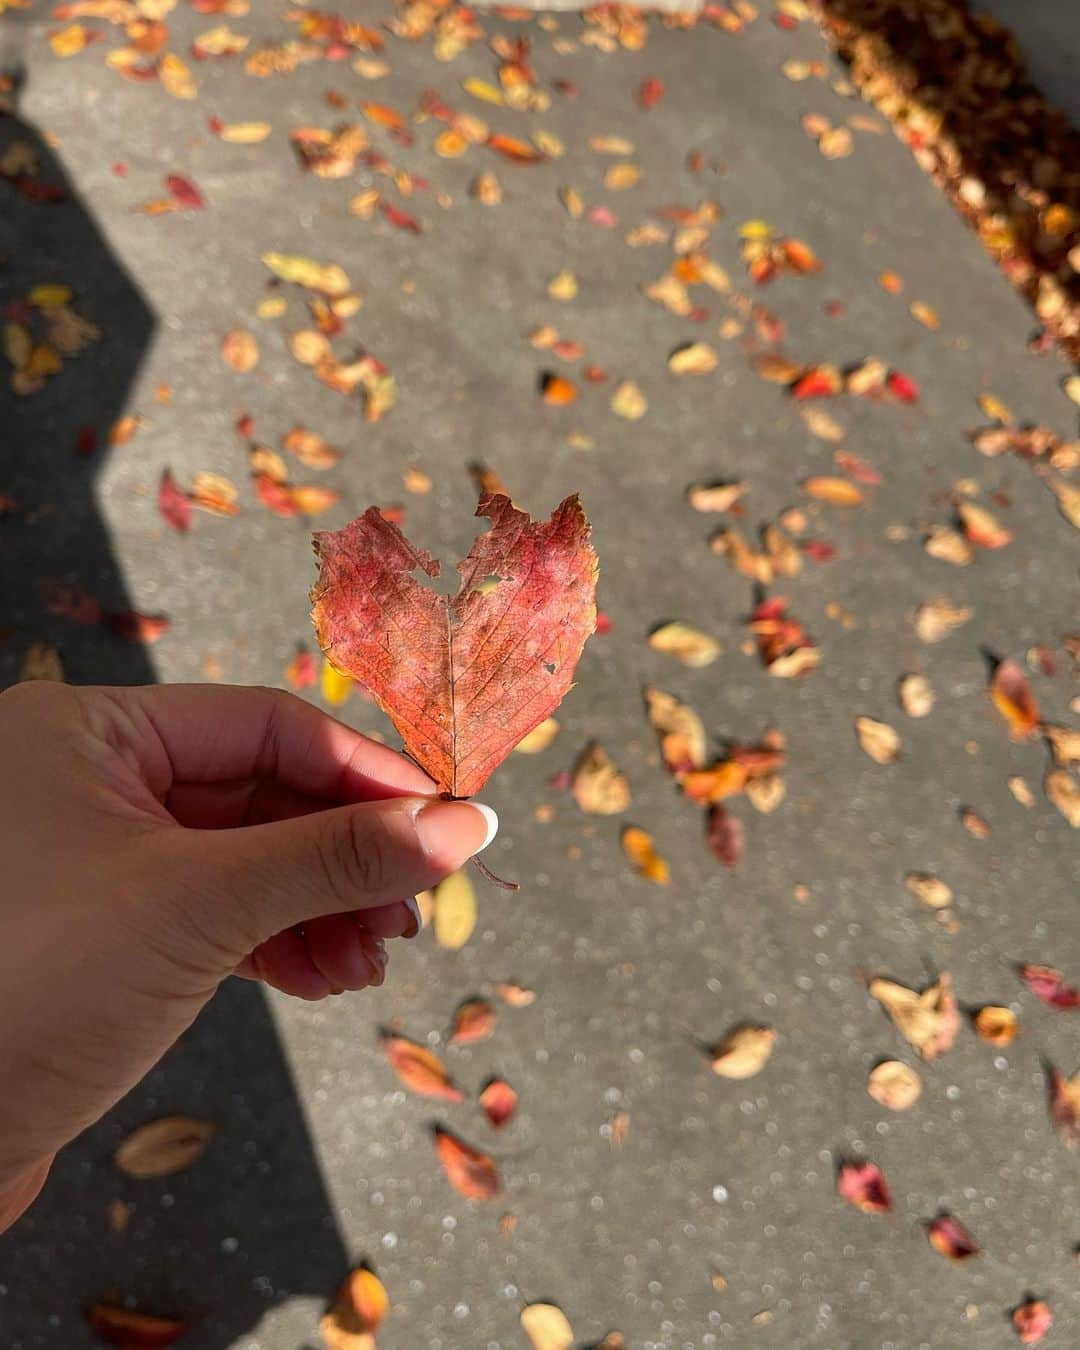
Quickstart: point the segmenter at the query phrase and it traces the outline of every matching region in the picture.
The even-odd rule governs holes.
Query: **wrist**
[[[0,1168],[0,1234],[11,1227],[33,1203],[43,1187],[53,1160],[52,1156],[23,1167],[10,1169]]]

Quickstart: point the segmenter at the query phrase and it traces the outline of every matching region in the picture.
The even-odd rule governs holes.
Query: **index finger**
[[[204,783],[251,779],[272,779],[311,796],[342,803],[374,800],[399,795],[431,795],[435,785],[421,769],[398,752],[367,737],[292,694],[260,686],[180,685],[134,687],[123,691],[123,698],[133,700],[159,739],[172,771],[166,790],[176,783]]]

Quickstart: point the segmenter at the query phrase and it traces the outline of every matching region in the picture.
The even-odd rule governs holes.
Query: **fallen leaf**
[[[1029,740],[1037,731],[1039,719],[1038,710],[1027,679],[1018,663],[1010,659],[1005,659],[997,663],[990,686],[990,696],[994,706],[1008,724],[1011,738],[1018,741]]]
[[[579,294],[579,285],[576,277],[573,272],[564,269],[553,277],[548,283],[547,292],[551,298],[566,302],[573,300]]]
[[[643,175],[640,166],[627,162],[609,166],[604,175],[604,186],[611,191],[622,191],[635,187]]]
[[[1071,1150],[1080,1149],[1080,1070],[1067,1079],[1051,1064],[1048,1068],[1048,1099],[1050,1120],[1062,1142]]]
[[[672,621],[653,630],[648,637],[649,646],[654,650],[677,657],[685,665],[692,668],[700,668],[713,663],[723,651],[720,643],[714,638],[690,624],[680,621]]]
[[[772,1054],[777,1034],[773,1028],[746,1024],[733,1029],[722,1042],[710,1051],[710,1059],[713,1072],[728,1079],[740,1080],[754,1076],[762,1070]]]
[[[262,261],[279,279],[316,291],[330,298],[340,297],[350,292],[351,284],[345,270],[334,264],[322,264],[306,256],[267,252],[262,255]]]
[[[449,1181],[459,1193],[467,1198],[480,1200],[492,1198],[499,1193],[501,1186],[496,1164],[490,1156],[471,1147],[446,1130],[437,1127],[435,1131],[435,1143],[437,1155]]]
[[[846,1161],[840,1167],[837,1179],[837,1190],[842,1199],[865,1213],[872,1214],[886,1213],[892,1211],[892,1196],[884,1175],[875,1164],[865,1161]]]
[[[909,674],[902,678],[898,686],[898,696],[902,709],[909,717],[920,718],[927,716],[933,710],[935,695],[929,680],[921,674]]]
[[[555,1304],[535,1303],[523,1307],[520,1316],[521,1325],[529,1339],[533,1350],[571,1350],[574,1343],[574,1334],[566,1315]]]
[[[285,681],[289,688],[297,691],[314,686],[318,679],[317,665],[313,656],[309,651],[301,647],[286,668],[284,674]]]
[[[178,99],[187,100],[194,99],[197,95],[197,87],[190,70],[180,58],[172,53],[166,52],[160,59],[158,67],[158,76],[162,85],[169,94]]]
[[[463,1095],[453,1082],[446,1067],[438,1056],[425,1046],[395,1034],[384,1034],[380,1041],[381,1047],[398,1078],[404,1085],[417,1094],[456,1103],[463,1101]]]
[[[139,1179],[172,1175],[185,1170],[201,1158],[217,1128],[209,1121],[179,1116],[158,1119],[135,1130],[117,1149],[113,1156],[114,1164],[127,1175]]]
[[[641,419],[648,410],[647,398],[634,380],[625,380],[619,384],[612,395],[611,408],[616,415],[628,420],[635,421]]]
[[[499,1078],[492,1078],[485,1086],[479,1095],[479,1102],[493,1127],[500,1128],[508,1124],[516,1112],[518,1100],[518,1094],[506,1080]]]
[[[171,528],[180,533],[186,533],[190,527],[191,511],[191,503],[187,495],[178,485],[170,470],[166,468],[162,473],[158,494],[158,508],[162,517]]]
[[[882,765],[894,763],[901,757],[901,742],[898,733],[888,724],[861,715],[855,721],[855,728],[859,743],[864,752],[877,763]]]
[[[578,393],[577,388],[572,381],[564,377],[549,372],[542,375],[542,385],[541,390],[544,401],[553,406],[565,406],[576,400]]]
[[[644,692],[650,722],[660,739],[662,756],[669,771],[677,776],[702,766],[706,756],[706,738],[703,724],[696,711],[663,690],[647,686]]]
[[[239,373],[249,373],[259,362],[260,354],[257,341],[251,333],[242,329],[234,329],[225,334],[221,344],[221,356],[228,366]]]
[[[639,875],[645,879],[656,884],[665,885],[670,881],[670,871],[668,863],[656,850],[652,835],[638,827],[628,827],[622,833],[621,842],[623,851],[634,866]]]
[[[578,656],[595,626],[596,555],[589,542],[589,527],[577,497],[566,498],[547,522],[534,523],[504,495],[484,495],[477,510],[493,522],[459,566],[462,582],[455,597],[437,594],[409,575],[417,567],[436,578],[440,566],[427,552],[415,549],[375,506],[340,531],[314,536],[322,571],[313,592],[313,617],[320,646],[340,669],[361,684],[393,722],[409,755],[434,778],[437,790],[459,797],[473,796],[520,739],[551,714],[571,685]],[[500,583],[485,594],[477,586],[492,576]]]
[[[916,612],[914,619],[916,633],[921,640],[929,644],[941,641],[953,631],[969,621],[975,610],[966,606],[955,606],[945,597],[938,597],[924,603]]]
[[[867,1089],[872,1098],[889,1109],[897,1111],[911,1109],[922,1095],[922,1080],[916,1071],[900,1061],[887,1060],[876,1065],[869,1075]]]
[[[559,724],[555,718],[549,717],[528,733],[514,748],[517,753],[530,754],[539,753],[548,747],[556,738],[560,729]]]
[[[910,892],[922,903],[931,908],[940,909],[948,907],[952,903],[953,895],[950,887],[940,879],[929,874],[912,872],[905,877],[905,884]]]
[[[710,807],[707,829],[707,843],[714,856],[725,866],[734,868],[740,860],[744,845],[744,833],[741,821],[729,814],[722,805],[715,804]]]
[[[598,742],[590,742],[582,753],[574,768],[571,780],[571,789],[578,806],[588,814],[606,815],[619,813],[629,807],[631,796],[628,781]]]
[[[126,1350],[161,1350],[175,1343],[189,1328],[183,1321],[136,1312],[123,1307],[98,1302],[88,1309],[87,1318],[93,1331],[105,1341]]]
[[[997,1005],[983,1005],[972,1017],[973,1026],[980,1038],[995,1046],[1007,1046],[1015,1039],[1018,1029],[1018,1020],[1009,1008]]]
[[[466,1044],[489,1038],[493,1033],[495,1022],[495,1008],[487,999],[477,997],[463,1001],[456,1010],[453,1025],[449,1039],[450,1044]],[[438,905],[438,896],[436,888],[436,905]]]
[[[360,1267],[350,1273],[336,1295],[332,1306],[320,1321],[319,1330],[327,1350],[374,1350],[376,1332],[389,1310],[389,1299],[383,1284],[373,1272],[365,1267]]]
[[[959,1263],[981,1254],[981,1248],[974,1238],[960,1222],[948,1214],[942,1214],[926,1225],[928,1240],[935,1250],[952,1261]]]
[[[1058,767],[1071,767],[1080,764],[1080,730],[1043,722],[1039,729],[1050,747],[1055,763]]]
[[[727,512],[743,494],[748,486],[744,481],[723,483],[701,483],[692,485],[687,491],[687,501],[692,508],[701,512]]]
[[[988,838],[991,833],[991,828],[987,820],[979,813],[970,807],[963,807],[960,813],[960,819],[965,828],[973,837],[981,840]]]
[[[885,978],[876,978],[869,983],[869,994],[881,1004],[899,1031],[926,1062],[931,1061],[950,1049],[960,1028],[960,1019],[949,975],[943,973],[938,980],[919,993]]]
[[[1022,964],[1016,968],[1018,976],[1032,994],[1045,1004],[1062,1010],[1071,1010],[1080,1008],[1080,990],[1070,985],[1061,971],[1048,966],[1032,964]]]
[[[20,682],[39,680],[48,680],[63,683],[65,676],[62,662],[59,652],[55,646],[43,640],[36,640],[29,645],[21,661],[18,678]]]
[[[668,359],[668,368],[675,376],[708,374],[717,368],[718,358],[716,351],[706,342],[695,342],[677,348]]]
[[[1047,797],[1072,828],[1080,828],[1080,787],[1068,770],[1060,768],[1049,771],[1044,780],[1044,787]]]
[[[986,550],[1000,549],[1010,543],[1013,537],[1012,532],[1000,524],[990,511],[964,500],[957,505],[957,514],[966,537],[971,544]]]
[[[1057,478],[1047,476],[1044,481],[1057,498],[1059,509],[1063,517],[1076,529],[1080,529],[1080,488]]]
[[[651,77],[644,80],[638,88],[638,103],[647,110],[654,107],[662,100],[665,90],[664,82],[659,77]]]
[[[468,941],[476,924],[477,914],[475,891],[471,881],[464,871],[459,870],[447,877],[434,888],[435,908],[434,929],[436,941],[440,947],[450,950],[458,950]]]
[[[1029,1299],[1012,1311],[1012,1321],[1020,1342],[1026,1345],[1039,1344],[1053,1325],[1053,1314],[1044,1300]],[[1076,401],[1080,402],[1080,391]]]
[[[496,994],[511,1007],[520,1008],[530,1006],[536,1001],[536,994],[534,990],[512,982],[497,982],[493,987]]]
[[[1010,425],[1015,421],[1011,410],[1005,403],[990,392],[984,392],[977,397],[978,405],[985,415],[1004,425]]]
[[[512,162],[525,165],[541,162],[545,157],[541,151],[527,142],[515,137],[498,133],[488,136],[487,146],[499,153]]]
[[[253,144],[260,143],[268,137],[272,130],[271,123],[259,121],[250,121],[227,124],[214,120],[210,127],[221,140],[234,144]]]
[[[1033,809],[1036,803],[1034,795],[1026,780],[1021,775],[1012,775],[1007,781],[1010,791],[1019,804],[1028,809]]]
[[[812,497],[835,505],[852,506],[860,504],[863,500],[863,494],[859,487],[847,479],[830,476],[814,476],[803,481],[803,489]]]
[[[932,331],[939,331],[941,324],[940,317],[932,307],[922,301],[913,301],[909,307],[911,315],[920,323]]]

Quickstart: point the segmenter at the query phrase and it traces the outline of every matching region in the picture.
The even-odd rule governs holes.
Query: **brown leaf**
[[[648,686],[644,691],[650,723],[660,738],[662,756],[669,771],[677,776],[703,766],[706,754],[706,738],[703,724],[696,711],[664,691]]]
[[[865,1161],[846,1161],[840,1167],[837,1179],[837,1193],[848,1203],[868,1214],[877,1214],[890,1212],[892,1208],[892,1196],[884,1175],[875,1164]]]
[[[682,621],[672,621],[655,629],[649,634],[648,643],[653,650],[674,656],[686,666],[698,668],[712,664],[722,652],[721,644],[713,637],[690,624]]]
[[[949,1214],[942,1214],[926,1225],[928,1240],[935,1250],[952,1261],[958,1263],[980,1255],[981,1249],[978,1243],[963,1225]]]
[[[714,1073],[725,1078],[739,1080],[754,1076],[762,1070],[771,1056],[777,1037],[774,1028],[745,1024],[733,1029],[722,1042],[710,1051],[711,1065]]]
[[[490,1155],[481,1152],[466,1144],[444,1129],[438,1128],[435,1132],[435,1143],[437,1155],[451,1184],[465,1197],[471,1199],[489,1199],[498,1194],[501,1188],[497,1167]]]
[[[907,1110],[914,1106],[922,1094],[922,1080],[914,1069],[897,1060],[885,1060],[874,1067],[869,1076],[867,1087],[868,1093],[880,1104],[894,1111]]]
[[[919,992],[883,978],[876,978],[869,983],[869,994],[880,1002],[899,1031],[925,1061],[931,1061],[950,1049],[960,1028],[960,1018],[949,975],[943,973],[936,982]]]
[[[518,1101],[518,1094],[506,1080],[499,1078],[491,1078],[480,1093],[478,1100],[493,1127],[500,1128],[508,1124],[516,1112]]]
[[[535,523],[502,495],[481,497],[478,513],[491,519],[494,528],[479,537],[459,569],[462,584],[454,597],[438,594],[408,574],[418,567],[431,578],[439,574],[439,565],[427,552],[415,549],[375,506],[342,530],[314,537],[322,571],[313,592],[313,617],[320,646],[337,668],[367,689],[398,730],[406,750],[434,779],[439,790],[460,798],[474,795],[518,742],[553,711],[571,685],[578,657],[596,622],[595,593],[597,558],[589,542],[589,527],[577,497],[567,498],[547,522]],[[479,584],[492,577],[499,583],[484,593]]]
[[[453,1082],[446,1067],[438,1056],[426,1047],[397,1034],[384,1034],[381,1039],[381,1047],[400,1081],[412,1091],[420,1095],[452,1102],[462,1102],[463,1095]]]
[[[744,834],[742,822],[729,814],[722,805],[716,804],[711,806],[708,818],[707,835],[708,846],[719,862],[730,868],[736,867],[742,855],[744,844]]]
[[[123,1307],[99,1302],[88,1309],[87,1316],[90,1326],[101,1339],[124,1350],[161,1350],[175,1343],[189,1328],[183,1321],[136,1312]]]
[[[855,722],[855,729],[861,747],[876,763],[884,765],[896,762],[901,757],[901,744],[899,735],[890,725],[861,715]]]
[[[1028,740],[1035,734],[1039,719],[1038,710],[1027,679],[1018,663],[1010,659],[1004,659],[997,664],[990,687],[990,697],[995,707],[1008,724],[1012,740]]]
[[[619,813],[629,806],[631,798],[629,784],[599,743],[591,742],[581,754],[573,770],[571,789],[577,804],[585,813],[605,815]]]
[[[466,1000],[457,1007],[449,1040],[450,1044],[466,1044],[489,1038],[493,1033],[496,1017],[495,1007],[489,1000],[477,997]]]
[[[201,1158],[217,1128],[209,1121],[179,1116],[158,1119],[137,1129],[119,1146],[114,1155],[114,1163],[125,1174],[139,1179],[172,1175],[185,1170]]]

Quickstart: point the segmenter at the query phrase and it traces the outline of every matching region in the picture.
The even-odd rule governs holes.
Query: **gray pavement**
[[[1034,319],[894,137],[856,131],[852,157],[828,163],[799,126],[807,110],[841,121],[865,106],[779,73],[787,58],[830,60],[813,26],[785,33],[764,15],[741,35],[651,26],[644,51],[556,50],[581,20],[528,29],[541,85],[568,79],[581,91],[534,115],[470,102],[459,81],[495,75],[484,43],[443,64],[424,43],[389,42],[387,78],[369,83],[344,62],[303,65],[289,77],[253,80],[233,60],[197,63],[198,100],[182,103],[103,68],[104,43],[62,62],[46,46],[47,15],[26,24],[24,119],[50,142],[80,204],[74,252],[59,226],[15,276],[76,282],[111,345],[90,418],[105,425],[122,405],[145,418],[131,442],[81,462],[70,451],[82,416],[76,362],[49,393],[15,411],[0,487],[36,511],[1,522],[6,607],[0,676],[11,679],[31,638],[56,641],[72,679],[280,681],[296,643],[308,639],[309,525],[272,516],[254,499],[236,417],[248,413],[263,444],[302,421],[346,452],[323,476],[295,465],[295,481],[325,481],[343,494],[319,526],[338,526],[372,503],[404,502],[409,537],[452,562],[472,539],[470,459],[484,459],[535,515],[579,490],[594,524],[610,631],[589,643],[554,746],[537,757],[511,756],[484,792],[503,820],[489,865],[523,884],[517,896],[479,886],[479,927],[460,953],[439,950],[430,933],[394,949],[384,989],[314,1007],[229,989],[158,1072],[64,1158],[39,1207],[0,1243],[0,1344],[7,1350],[82,1350],[93,1343],[80,1307],[110,1290],[154,1311],[192,1315],[191,1350],[289,1350],[317,1344],[317,1317],[351,1260],[370,1258],[393,1301],[379,1346],[506,1350],[527,1344],[517,1319],[524,1300],[558,1300],[584,1346],[617,1327],[635,1350],[699,1350],[722,1345],[843,1350],[995,1350],[1016,1343],[1006,1313],[1029,1292],[1048,1299],[1057,1318],[1047,1346],[1080,1340],[1080,1183],[1046,1116],[1042,1060],[1079,1068],[1074,1023],[1021,991],[1010,963],[1042,960],[1080,978],[1076,837],[1041,793],[1042,747],[1011,744],[986,698],[987,658],[1050,645],[1060,673],[1031,679],[1045,717],[1066,723],[1076,687],[1060,640],[1077,627],[1077,538],[1027,464],[977,455],[965,433],[986,421],[974,400],[990,390],[1024,419],[1076,434],[1059,359],[1027,352]],[[832,446],[810,435],[793,401],[758,376],[740,342],[716,336],[731,304],[701,288],[704,322],[670,316],[639,293],[670,264],[669,247],[627,248],[628,228],[708,197],[724,206],[710,252],[748,295],[737,228],[759,218],[813,246],[825,269],[752,292],[787,323],[784,350],[797,359],[854,362],[875,353],[919,381],[915,407],[842,399],[830,409],[884,481],[856,511],[810,503],[811,529],[839,554],[777,587],[823,648],[822,669],[801,681],[774,680],[742,649],[753,587],[706,547],[716,522],[684,505],[684,487],[703,478],[746,478],[747,533],[800,500],[799,480],[832,469]],[[426,88],[513,135],[542,126],[566,143],[565,157],[521,169],[477,148],[456,162],[435,156],[430,122],[407,149],[373,128],[378,149],[454,199],[390,197],[424,223],[419,236],[346,212],[369,171],[334,183],[301,174],[286,138],[295,125],[331,126],[355,114],[326,106],[327,89],[411,112]],[[701,819],[661,769],[640,696],[651,682],[694,704],[712,735],[752,741],[770,724],[788,736],[787,801],[767,818],[737,801],[746,856],[732,873],[705,850]],[[267,248],[343,264],[365,299],[349,330],[396,373],[401,404],[376,425],[294,363],[285,344],[298,319],[258,320]],[[1005,1002],[1021,1015],[1021,1037],[997,1050],[964,1029],[908,1114],[891,1114],[865,1093],[866,1072],[882,1057],[914,1057],[864,988],[868,973],[918,985],[949,970],[963,1007]],[[635,878],[618,845],[622,819],[586,818],[550,780],[596,737],[630,776],[633,822],[649,828],[672,867],[666,890]],[[378,1049],[377,1028],[389,1022],[438,1048],[470,1091],[500,1072],[520,1091],[519,1118],[496,1136],[474,1103],[442,1110],[401,1090]],[[111,1171],[109,1152],[136,1123],[173,1111],[212,1116],[221,1130],[205,1159],[181,1177],[135,1184]],[[146,653],[47,613],[36,583],[58,575],[173,622]],[[921,527],[948,519],[952,485],[969,477],[1016,538],[958,570],[923,553]],[[240,484],[243,513],[232,521],[199,516],[189,537],[167,531],[153,501],[165,465],[185,484],[210,469]],[[483,1206],[457,1196],[437,1167],[428,1127],[438,1118],[499,1159],[506,1195]],[[609,374],[563,410],[538,398],[537,377],[556,363],[525,336],[550,321]],[[776,1026],[777,1050],[759,1077],[736,1083],[715,1077],[697,1047],[744,1020]],[[500,1008],[492,1040],[447,1050],[446,1027],[459,1000],[511,977],[538,991],[532,1008]],[[856,1154],[879,1163],[895,1191],[891,1216],[863,1216],[835,1196],[836,1161]],[[692,671],[647,648],[648,629],[674,616],[699,624],[726,644],[715,665]],[[929,1248],[920,1225],[944,1208],[972,1228],[986,1256],[954,1268]],[[936,647],[915,639],[911,611],[939,593],[975,608],[972,622]],[[643,181],[629,192],[606,192],[590,135],[629,136]],[[137,214],[171,171],[190,175],[208,199],[203,213]],[[851,730],[860,713],[891,721],[905,742],[897,765],[872,764]],[[908,870],[938,872],[957,895],[952,932],[903,888]],[[930,675],[939,699],[930,718],[911,722],[896,706],[896,679],[914,669]],[[240,324],[259,335],[260,367],[240,377],[219,360],[221,334]],[[666,356],[692,337],[712,341],[721,358],[714,374],[675,379]],[[228,146],[207,132],[208,116],[273,123],[264,145]],[[566,183],[618,214],[617,229],[568,216],[556,194]],[[648,394],[649,414],[632,424],[608,411],[612,383],[627,376]],[[291,33],[275,8],[228,22],[259,41]],[[182,9],[169,16],[179,50],[218,19]],[[505,200],[486,208],[466,191],[477,171],[497,172]],[[572,304],[549,300],[546,282],[565,266],[581,281]],[[387,730],[374,708],[354,698],[341,714],[364,730]],[[665,101],[644,113],[634,96],[647,76],[664,79]],[[116,1198],[136,1206],[127,1233],[110,1232],[105,1209]],[[405,493],[401,473],[415,462],[434,479],[430,495]],[[942,328],[929,333],[907,314],[912,298],[934,305]],[[981,842],[959,824],[966,805],[992,823]],[[1023,810],[1005,780],[1025,776],[1037,803]],[[883,268],[904,278],[903,297],[878,287]],[[486,31],[518,35],[522,25],[490,16]],[[616,1113],[630,1117],[621,1147],[608,1137]],[[369,4],[346,7],[371,24],[387,12]],[[689,172],[691,149],[721,171]]]

